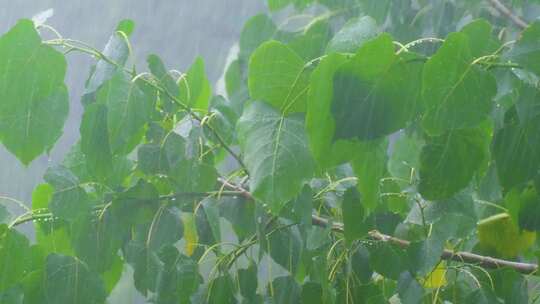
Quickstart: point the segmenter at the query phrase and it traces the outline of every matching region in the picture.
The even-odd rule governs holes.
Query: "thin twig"
[[[510,20],[516,25],[520,28],[523,29],[527,28],[529,25],[527,22],[513,12],[511,10],[498,0],[488,0],[488,1],[492,6],[494,8],[500,13]]]

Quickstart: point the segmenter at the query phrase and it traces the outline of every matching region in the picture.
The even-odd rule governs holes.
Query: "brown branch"
[[[512,12],[511,10],[498,0],[488,0],[489,3],[490,1],[491,6],[504,16],[509,19],[516,25],[522,29],[524,29],[528,27],[528,23],[519,16]]]
[[[456,252],[445,249],[441,256],[441,260],[449,260],[464,263],[473,264],[488,269],[511,268],[518,272],[525,274],[535,274],[538,270],[538,265],[529,263],[523,263],[510,261],[476,254],[468,252]],[[374,231],[369,232],[369,237],[374,240],[392,243],[406,249],[410,245],[409,241],[386,235],[374,230]],[[331,227],[332,231],[340,233],[344,233],[344,228],[343,223],[337,222],[332,222],[325,218],[316,215],[312,215],[312,224],[323,227]],[[219,180],[223,185],[226,188],[236,191],[242,196],[247,199],[254,200],[254,198],[250,192],[239,186],[220,178]]]
[[[535,274],[538,270],[538,265],[529,263],[523,263],[504,260],[487,256],[484,256],[468,252],[456,252],[445,249],[441,256],[441,260],[449,260],[464,263],[473,264],[488,269],[511,268],[518,272],[525,274]],[[374,230],[369,232],[369,237],[374,240],[386,242],[394,244],[404,248],[408,247],[411,243],[409,241],[386,235]],[[333,231],[343,233],[344,229],[342,223],[330,223],[327,219],[314,215],[313,214],[312,219],[313,224],[320,226],[327,227],[331,225]]]

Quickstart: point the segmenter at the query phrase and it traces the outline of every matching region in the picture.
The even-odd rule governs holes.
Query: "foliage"
[[[84,111],[80,126],[80,139],[61,163],[49,168],[33,195],[32,208],[12,220],[5,207],[0,209],[0,303],[107,303],[107,297],[127,278],[150,303],[494,303],[534,303],[540,281],[533,275],[540,247],[535,236],[540,227],[540,22],[531,23],[522,33],[519,24],[480,1],[296,0],[268,0],[269,14],[257,15],[247,22],[239,40],[239,55],[225,70],[226,96],[214,96],[201,57],[184,73],[168,69],[157,55],[148,55],[146,70],[131,66],[133,21],[122,20],[102,52],[77,40],[63,38],[41,39],[50,26],[23,19],[0,38],[0,142],[24,164],[49,151],[59,138],[68,112],[68,94],[64,82],[67,53],[79,52],[95,57],[82,100]],[[29,241],[16,227],[30,221],[35,225],[36,241]],[[514,1],[518,12],[536,7],[533,1]]]

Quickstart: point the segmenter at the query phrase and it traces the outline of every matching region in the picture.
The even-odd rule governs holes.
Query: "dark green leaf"
[[[400,276],[398,282],[398,291],[401,303],[406,304],[418,304],[422,303],[423,293],[423,289],[414,277],[413,278],[409,272],[403,272]]]
[[[344,228],[344,234],[346,239],[349,244],[353,242],[354,240],[362,238],[366,234],[368,229],[364,223],[364,219],[365,215],[364,208],[362,205],[360,194],[358,192],[355,188],[349,188],[345,193],[343,199],[342,208]]]

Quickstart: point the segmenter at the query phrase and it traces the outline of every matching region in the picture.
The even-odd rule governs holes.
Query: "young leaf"
[[[30,20],[21,20],[8,32],[0,38],[0,102],[0,140],[6,148],[16,156],[23,164],[27,165],[39,155],[51,149],[62,133],[64,123],[67,117],[69,107],[67,90],[63,82],[66,70],[66,62],[64,56],[49,46],[42,43],[39,35]]]
[[[280,42],[274,41],[270,41],[261,45],[253,54],[250,60],[249,66],[248,85],[251,98],[266,102],[285,113],[301,112],[305,111],[308,86],[308,78],[304,67],[305,63],[298,55],[287,46]]]
[[[253,102],[246,109],[239,121],[237,127],[239,139],[247,168],[250,173],[250,190],[255,197],[265,203],[269,204],[270,208],[275,214],[279,214],[280,209],[289,201],[299,194],[304,184],[313,174],[313,162],[307,146],[307,141],[305,133],[303,115],[297,113],[287,117],[282,116],[276,110],[262,102]]]

